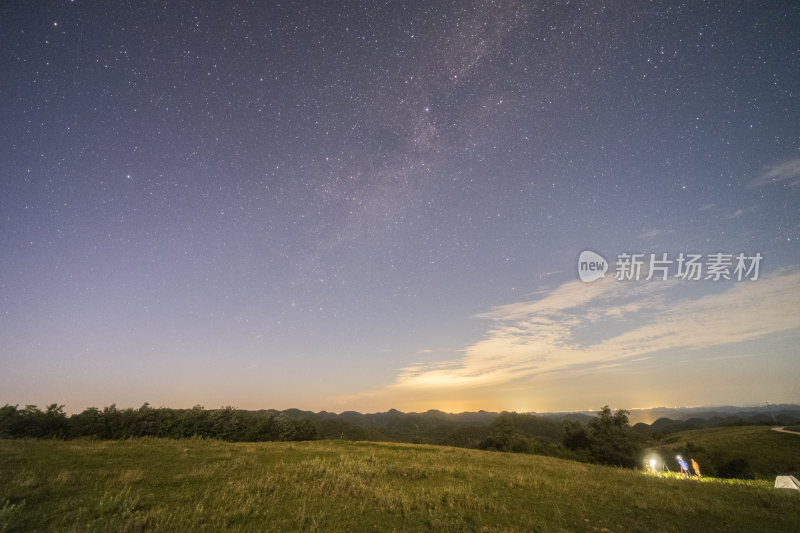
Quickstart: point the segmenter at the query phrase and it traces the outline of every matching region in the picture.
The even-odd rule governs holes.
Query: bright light
[[[652,454],[646,457],[644,461],[646,470],[652,473],[656,473],[659,465],[663,464],[663,459],[656,454]]]

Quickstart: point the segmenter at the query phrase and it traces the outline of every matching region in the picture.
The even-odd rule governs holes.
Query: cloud
[[[784,162],[767,167],[765,171],[750,183],[750,187],[759,187],[772,184],[779,182],[788,182],[789,186],[794,187],[800,186],[800,158],[796,158]]]
[[[740,218],[743,215],[754,212],[758,209],[758,205],[753,205],[743,209],[736,209],[728,213],[722,215],[723,218],[731,220]]]
[[[670,234],[675,233],[675,230],[650,229],[639,234],[638,238],[642,240],[650,240],[661,236]]]
[[[693,298],[680,295],[691,281],[619,282],[611,276],[589,284],[578,281],[569,282],[541,295],[538,299],[495,307],[477,317],[491,322],[483,338],[467,347],[460,358],[431,365],[416,363],[400,370],[394,382],[382,390],[367,393],[372,397],[404,391],[449,390],[502,385],[547,374],[615,367],[630,361],[651,358],[663,350],[680,349],[687,351],[745,341],[800,328],[800,272],[785,272],[768,278],[731,283],[727,290]],[[704,283],[705,289],[717,289],[716,283]]]

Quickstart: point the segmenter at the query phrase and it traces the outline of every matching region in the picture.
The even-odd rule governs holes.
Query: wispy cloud
[[[654,229],[650,229],[644,231],[638,235],[638,238],[642,240],[649,240],[654,239],[658,237],[674,233],[676,232],[674,230]]]
[[[382,391],[374,391],[371,395],[400,390],[451,389],[501,385],[512,381],[555,372],[607,368],[630,361],[648,358],[663,350],[676,349],[692,350],[744,341],[800,328],[800,272],[793,271],[758,280],[734,283],[726,291],[693,298],[677,296],[688,282],[619,282],[610,277],[588,284],[577,281],[568,282],[534,300],[495,307],[477,317],[491,322],[483,339],[467,347],[460,358],[431,365],[417,363],[401,370],[392,384]]]
[[[800,186],[800,158],[795,158],[784,162],[767,167],[761,174],[750,183],[750,187],[758,187],[772,184],[780,182],[788,182],[788,186],[795,187]]]
[[[540,273],[538,276],[540,280],[541,279],[554,275],[559,274],[563,272],[563,270],[556,270],[558,271],[552,271]]]

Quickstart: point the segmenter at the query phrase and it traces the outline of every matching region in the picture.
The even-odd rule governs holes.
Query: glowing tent
[[[784,488],[789,489],[800,490],[800,481],[793,476],[790,475],[786,476],[777,476],[776,478],[774,488]]]

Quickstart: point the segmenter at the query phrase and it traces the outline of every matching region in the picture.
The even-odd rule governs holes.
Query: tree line
[[[308,420],[290,418],[280,414],[251,412],[227,407],[220,409],[207,410],[200,406],[188,409],[154,408],[146,403],[139,408],[118,409],[113,405],[101,409],[90,407],[82,412],[68,416],[64,411],[64,405],[50,404],[43,411],[33,404],[22,407],[7,404],[0,409],[0,438],[51,438],[64,439],[77,438],[122,439],[144,437],[179,438],[201,437],[232,441],[292,441],[311,440],[317,438],[316,426]]]
[[[309,413],[290,410],[283,413],[272,411],[253,412],[229,407],[208,410],[200,406],[189,409],[154,408],[146,403],[139,408],[119,409],[114,405],[100,409],[91,407],[69,417],[61,404],[50,404],[43,411],[34,405],[20,406],[7,404],[0,409],[0,438],[76,438],[121,439],[144,437],[177,438],[214,438],[227,441],[296,441],[332,438],[350,440],[395,441],[448,445],[486,450],[547,455],[595,463],[627,467],[636,467],[647,439],[631,430],[626,410],[612,411],[607,405],[587,423],[553,420],[528,414],[504,413],[491,417],[454,422],[446,413],[409,414],[392,411],[375,417],[353,414],[341,416],[330,413]]]

